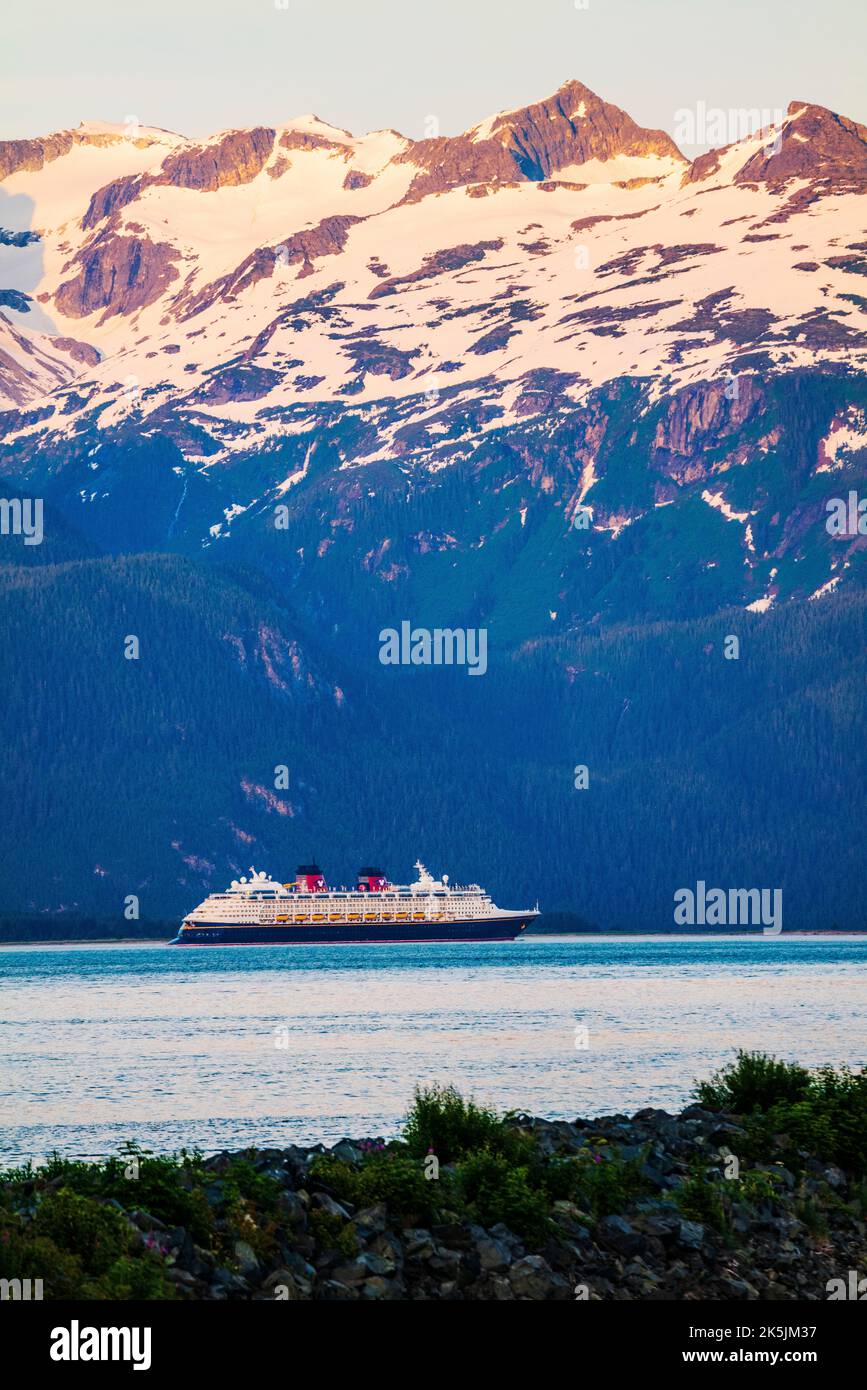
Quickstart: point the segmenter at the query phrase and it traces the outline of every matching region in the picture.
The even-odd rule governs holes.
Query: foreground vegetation
[[[44,1165],[0,1172],[0,1279],[42,1279],[45,1297],[56,1299],[315,1298],[525,1298],[604,1297],[823,1298],[830,1277],[864,1265],[867,1206],[867,1073],[824,1068],[816,1072],[757,1053],[739,1053],[735,1061],[696,1089],[697,1102],[677,1117],[656,1110],[570,1123],[499,1114],[445,1085],[417,1091],[399,1140],[342,1141],[331,1149],[248,1150],[240,1154],[154,1156],[131,1145],[102,1163],[73,1162],[55,1155]]]

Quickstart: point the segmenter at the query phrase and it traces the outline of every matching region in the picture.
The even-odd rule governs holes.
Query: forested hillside
[[[480,878],[502,902],[571,911],[600,926],[645,928],[671,925],[674,890],[702,879],[725,886],[783,887],[785,927],[863,926],[864,750],[862,734],[867,598],[858,591],[761,614],[727,610],[712,618],[595,630],[494,650],[485,678],[469,679],[465,669],[382,667],[374,626],[350,643],[292,612],[251,572],[224,572],[175,555],[96,558],[0,570],[0,667],[10,739],[0,769],[0,793],[14,820],[0,850],[0,909],[122,918],[126,896],[137,895],[143,921],[178,915],[252,863],[285,878],[314,853],[332,880],[345,881],[363,861],[380,861],[393,878],[405,878],[417,856],[459,881]],[[729,633],[740,637],[740,659],[727,660],[722,648]],[[589,787],[575,789],[575,766],[587,765]],[[130,635],[139,638],[138,659],[125,657]]]

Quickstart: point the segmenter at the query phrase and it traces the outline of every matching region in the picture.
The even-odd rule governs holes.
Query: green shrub
[[[795,1169],[800,1166],[796,1150],[804,1150],[814,1155],[830,1158],[836,1149],[834,1132],[827,1115],[817,1108],[811,1099],[794,1103],[779,1102],[766,1112],[758,1112],[746,1119],[747,1138],[747,1155],[763,1162],[779,1154],[778,1138],[784,1136],[789,1140],[792,1151],[784,1150],[787,1160]]]
[[[438,1206],[443,1204],[443,1195],[449,1182],[444,1177],[434,1180],[425,1179],[421,1161],[399,1153],[383,1153],[375,1155],[363,1163],[358,1175],[356,1202],[361,1206],[369,1206],[382,1201],[391,1213],[428,1219],[433,1217]]]
[[[434,1085],[428,1088],[416,1088],[413,1103],[404,1125],[403,1136],[410,1153],[417,1158],[423,1158],[431,1149],[442,1164],[450,1164],[471,1153],[483,1150],[512,1157],[517,1160],[532,1147],[523,1136],[506,1126],[493,1109],[478,1105],[471,1099],[465,1100],[453,1086]]]
[[[579,1197],[583,1166],[575,1157],[568,1158],[554,1158],[545,1163],[537,1161],[529,1166],[528,1176],[532,1186],[541,1188],[551,1202],[559,1200],[575,1201]]]
[[[357,1203],[359,1176],[357,1171],[352,1165],[332,1154],[320,1154],[313,1159],[309,1168],[310,1175],[333,1191],[337,1199]]]
[[[448,1179],[429,1180],[424,1177],[422,1161],[394,1149],[375,1153],[363,1159],[358,1169],[331,1154],[316,1156],[310,1168],[311,1174],[330,1188],[338,1200],[348,1201],[361,1208],[383,1201],[391,1214],[397,1216],[415,1215],[426,1218],[432,1217],[437,1207],[443,1204],[443,1193]]]
[[[724,1190],[719,1180],[691,1173],[674,1193],[674,1200],[687,1220],[695,1220],[721,1234],[728,1231],[728,1214],[731,1209],[731,1194]]]
[[[156,1217],[167,1225],[184,1227],[196,1242],[203,1245],[210,1244],[213,1227],[213,1216],[202,1186],[213,1179],[213,1175],[201,1168],[199,1156],[178,1155],[160,1156],[147,1154],[141,1151],[134,1155],[131,1149],[128,1157],[112,1158],[106,1163],[100,1190],[103,1195],[115,1198],[127,1209],[141,1209]],[[138,1176],[134,1178],[124,1176],[131,1157],[138,1157]]]
[[[120,1154],[109,1158],[102,1163],[89,1163],[67,1160],[53,1153],[38,1174],[24,1169],[2,1175],[3,1183],[20,1189],[21,1182],[37,1177],[45,1184],[59,1181],[60,1187],[82,1196],[113,1198],[127,1210],[142,1209],[170,1226],[181,1226],[190,1231],[194,1240],[203,1245],[209,1244],[213,1223],[211,1211],[202,1189],[214,1176],[203,1167],[201,1154],[184,1150],[172,1155],[154,1155],[134,1144],[125,1144]],[[137,1176],[126,1176],[133,1162]]]
[[[812,1236],[818,1239],[826,1239],[828,1232],[828,1225],[826,1215],[816,1197],[807,1197],[795,1203],[795,1214]]]
[[[211,1245],[216,1252],[230,1266],[236,1263],[235,1244],[240,1240],[245,1242],[260,1261],[267,1262],[275,1257],[279,1249],[277,1230],[280,1219],[278,1199],[282,1190],[277,1180],[257,1172],[249,1160],[243,1158],[231,1161],[220,1176],[221,1192]]]
[[[762,1053],[738,1050],[735,1062],[729,1064],[716,1073],[710,1081],[699,1083],[696,1092],[699,1102],[710,1109],[726,1110],[749,1115],[756,1109],[767,1110],[780,1101],[796,1102],[808,1094],[812,1081],[811,1074],[803,1067],[774,1058]]]
[[[353,1258],[358,1253],[359,1243],[353,1228],[338,1216],[320,1209],[316,1209],[311,1213],[308,1230],[321,1250],[337,1250],[347,1259]]]
[[[609,1158],[583,1150],[576,1164],[577,1172],[573,1199],[592,1213],[595,1218],[622,1213],[627,1207],[647,1190],[647,1185],[640,1172],[642,1158],[621,1159],[614,1150]]]
[[[263,1212],[274,1214],[278,1211],[282,1189],[279,1180],[271,1176],[257,1172],[252,1162],[244,1158],[232,1160],[222,1177],[227,1196],[237,1195],[252,1203]]]
[[[854,1191],[851,1196],[851,1208],[862,1221],[867,1219],[867,1178],[862,1178],[858,1183]]]
[[[541,1243],[553,1229],[548,1213],[548,1203],[545,1193],[531,1186],[527,1168],[515,1165],[503,1155],[483,1150],[470,1155],[457,1166],[456,1183],[461,1202],[471,1217],[482,1226],[489,1227],[501,1222],[523,1239],[532,1243]]]
[[[748,1170],[731,1184],[736,1191],[737,1199],[751,1206],[759,1206],[775,1200],[778,1196],[781,1177],[771,1172]]]
[[[80,1259],[58,1248],[54,1241],[36,1234],[19,1222],[0,1225],[0,1277],[10,1279],[41,1279],[43,1283],[43,1298],[48,1299],[72,1299],[81,1297],[85,1278]]]
[[[729,1245],[735,1242],[731,1222],[732,1209],[735,1204],[754,1209],[775,1201],[779,1197],[781,1177],[773,1172],[754,1170],[747,1170],[737,1179],[721,1179],[699,1158],[692,1162],[689,1175],[681,1186],[674,1191],[674,1199],[685,1217],[712,1228],[724,1237]]]
[[[785,1155],[790,1166],[798,1167],[797,1149],[836,1164],[857,1175],[867,1174],[867,1072],[853,1073],[847,1066],[837,1070],[826,1066],[814,1072],[758,1054],[740,1052],[736,1062],[719,1072],[711,1082],[701,1084],[696,1091],[701,1102],[711,1107],[732,1110],[745,1116],[747,1137],[744,1147],[746,1156],[762,1161],[778,1156],[777,1136],[788,1136],[792,1152]]]
[[[40,1184],[54,1184],[82,1195],[114,1195],[103,1191],[104,1172],[103,1165],[81,1161],[63,1159],[55,1150],[50,1155],[41,1169],[34,1171],[29,1167],[7,1175],[14,1185],[28,1177],[39,1179]]]
[[[828,1123],[832,1147],[829,1155],[846,1170],[861,1175],[867,1175],[867,1070],[855,1073],[845,1066],[838,1070],[828,1067],[819,1068],[814,1079],[813,1094],[814,1108]]]
[[[177,1298],[176,1289],[167,1278],[164,1266],[157,1257],[148,1252],[142,1255],[121,1257],[97,1280],[84,1283],[79,1297],[86,1299],[120,1301],[138,1300],[155,1301],[167,1301]]]
[[[87,1274],[101,1275],[125,1253],[128,1240],[128,1229],[122,1216],[115,1208],[100,1204],[93,1198],[82,1196],[69,1189],[61,1189],[43,1196],[32,1223],[33,1234],[50,1239],[61,1251],[76,1256]]]

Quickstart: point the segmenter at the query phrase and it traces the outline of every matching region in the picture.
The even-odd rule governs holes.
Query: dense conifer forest
[[[379,662],[378,624],[356,609],[345,631],[319,622],[311,605],[297,612],[262,575],[174,555],[96,555],[64,536],[60,563],[35,546],[24,563],[0,567],[0,660],[8,736],[0,783],[9,822],[0,853],[0,911],[123,922],[135,896],[141,923],[171,920],[253,863],[287,880],[299,862],[316,854],[331,882],[347,881],[361,862],[379,861],[393,879],[405,881],[417,856],[455,881],[480,880],[505,905],[541,907],[602,929],[671,929],[674,891],[696,883],[783,888],[785,929],[863,928],[864,772],[863,710],[867,597],[857,590],[760,614],[729,608],[709,617],[613,626],[492,647],[486,676],[474,680],[461,668],[383,667]],[[740,640],[737,660],[724,655],[731,634]]]

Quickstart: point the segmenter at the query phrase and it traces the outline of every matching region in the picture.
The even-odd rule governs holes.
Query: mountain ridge
[[[867,536],[828,530],[827,504],[867,488],[867,395],[863,127],[819,108],[794,103],[782,124],[692,161],[574,82],[540,103],[496,114],[457,137],[411,142],[393,130],[357,137],[312,118],[194,141],[162,132],[93,128],[37,146],[5,143],[0,254],[0,468],[8,510],[24,496],[45,501],[45,544],[4,533],[0,553],[0,649],[17,749],[0,766],[0,785],[24,829],[2,852],[2,908],[118,914],[127,893],[141,896],[143,919],[181,912],[257,857],[281,874],[315,842],[331,863],[373,854],[397,877],[421,854],[518,902],[544,889],[545,904],[612,927],[670,922],[674,888],[696,880],[783,885],[788,926],[859,924],[862,645]],[[486,629],[490,669],[481,681],[463,671],[380,666],[379,632],[407,620],[419,626]],[[141,660],[124,660],[126,635],[141,638]],[[574,787],[575,764],[589,767],[589,790]]]
[[[538,533],[547,536],[533,624],[537,634],[601,617],[613,621],[718,608],[807,600],[862,581],[864,538],[833,538],[823,525],[823,500],[860,483],[867,458],[864,199],[867,129],[820,107],[793,101],[779,129],[758,132],[688,164],[667,136],[641,127],[573,79],[542,101],[495,114],[460,135],[413,142],[391,130],[358,137],[309,115],[286,126],[223,132],[205,143],[133,128],[130,137],[98,125],[3,182],[20,223],[2,234],[0,273],[17,270],[0,318],[0,470],[18,490],[34,487],[100,550],[149,549],[239,556],[328,606],[342,565],[364,586],[375,611],[411,599],[422,573],[453,564],[468,578],[448,587],[466,609],[473,582],[502,551],[530,556]],[[632,552],[640,539],[669,583],[640,586]],[[56,321],[57,337],[27,333],[29,306]],[[391,499],[412,493],[418,524],[405,531]],[[492,621],[510,584],[501,574],[485,610]],[[461,481],[450,522],[443,504],[450,474]],[[273,529],[278,506],[286,515],[292,548]],[[516,641],[528,635],[525,622],[509,623]],[[665,567],[663,549],[674,544],[677,563]],[[702,574],[696,536],[709,548]]]

